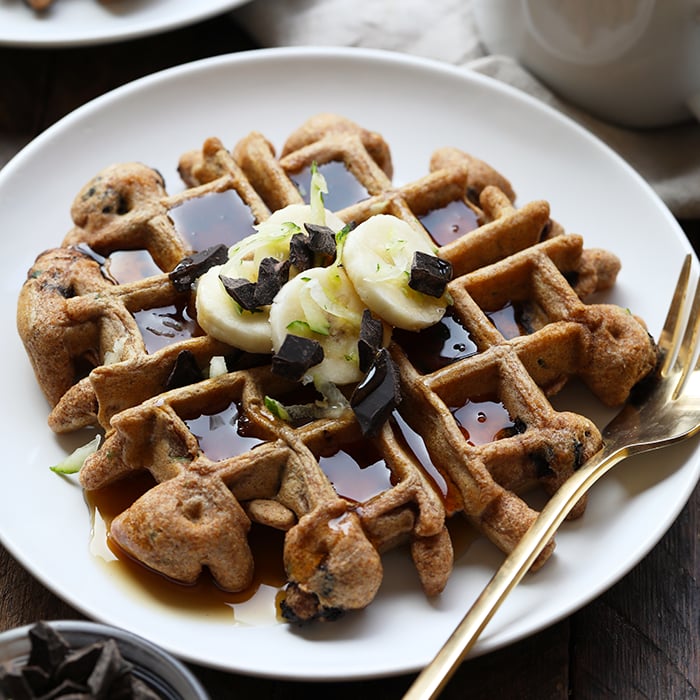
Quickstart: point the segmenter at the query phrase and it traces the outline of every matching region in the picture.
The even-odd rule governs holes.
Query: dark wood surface
[[[464,663],[444,692],[442,697],[476,700],[498,698],[540,699],[641,698],[678,700],[698,698],[700,687],[700,563],[699,553],[700,489],[696,490],[676,522],[649,555],[615,586],[578,612],[530,638],[490,654]],[[128,81],[160,69],[207,56],[257,48],[228,16],[155,37],[100,47],[48,50],[0,48],[0,167],[29,140],[66,113],[90,99]],[[352,683],[302,683],[253,678],[194,666],[194,671],[215,698],[353,698],[399,698],[411,683],[412,675]],[[0,545],[0,631],[41,619],[78,618],[80,614],[64,603],[30,575]],[[700,222],[681,222],[695,247],[700,241]],[[406,618],[407,634],[415,633]]]

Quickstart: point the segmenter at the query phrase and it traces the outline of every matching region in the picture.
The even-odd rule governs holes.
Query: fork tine
[[[678,352],[674,369],[679,375],[673,395],[673,398],[677,398],[690,372],[694,366],[693,361],[695,357],[696,350],[700,336],[700,285],[697,286],[693,300],[685,332]]]
[[[692,257],[689,253],[684,260],[663,327],[658,338],[657,343],[663,357],[660,373],[665,377],[677,359],[677,350],[680,345],[684,327],[684,317],[683,313],[688,293]]]

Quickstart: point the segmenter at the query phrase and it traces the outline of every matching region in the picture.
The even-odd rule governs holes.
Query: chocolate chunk
[[[335,234],[330,227],[323,225],[305,223],[304,227],[309,235],[309,246],[311,250],[321,258],[319,265],[327,264],[331,262],[335,256],[336,252],[336,247]]]
[[[257,367],[263,365],[269,364],[271,355],[262,353],[249,353],[237,348],[232,348],[225,356],[225,360],[227,371],[230,372]]]
[[[256,288],[257,284],[244,278],[233,278],[222,275],[218,276],[223,285],[225,290],[230,297],[244,309],[252,311],[259,307],[255,299]]]
[[[168,275],[175,288],[179,291],[185,291],[189,290],[194,281],[212,267],[218,265],[224,264],[228,259],[228,248],[223,244],[218,244],[207,249],[196,253],[183,259]]]
[[[274,374],[295,381],[299,381],[310,367],[320,363],[324,356],[323,349],[319,342],[315,340],[288,334],[278,352],[272,358],[271,369]]]
[[[309,245],[310,241],[309,236],[301,233],[297,233],[292,236],[290,240],[290,248],[289,259],[291,263],[300,273],[314,266],[314,254]]]
[[[535,466],[535,471],[537,478],[544,479],[556,476],[556,472],[552,469],[551,464],[555,463],[555,457],[553,448],[549,445],[545,445],[534,452],[529,454],[528,456]]]
[[[17,700],[29,700],[40,697],[45,694],[45,691],[51,688],[50,682],[51,678],[44,673],[38,666],[25,666],[20,669],[6,669],[0,665],[0,698],[17,698]]]
[[[253,311],[267,305],[271,304],[277,294],[289,278],[290,260],[279,261],[272,257],[267,257],[261,261],[258,270],[258,282],[254,283],[244,278],[232,278],[222,275],[218,275],[226,291],[244,310]]]
[[[363,312],[358,343],[359,367],[362,372],[367,372],[373,362],[378,351],[382,344],[383,338],[383,327],[381,321],[374,318],[369,310],[365,309]]]
[[[398,371],[386,348],[381,348],[376,354],[374,362],[364,378],[356,388],[351,397],[350,403],[360,426],[362,433],[365,437],[373,437],[377,435],[384,424],[400,401],[400,383]]]
[[[102,643],[93,667],[87,679],[87,685],[94,697],[102,697],[106,695],[105,690],[109,689],[116,680],[123,674],[126,669],[130,670],[130,666],[123,659],[118,646],[114,639],[108,639]]]
[[[133,665],[123,657],[116,641],[112,638],[72,650],[60,634],[44,622],[38,622],[29,630],[30,654],[26,664],[18,668],[10,667],[0,664],[0,697],[10,697],[20,700],[63,698],[93,700],[97,698],[128,698],[132,700],[157,700],[160,696],[135,674]]]
[[[452,265],[439,257],[427,254],[421,251],[415,251],[412,263],[409,282],[409,286],[416,291],[438,298],[444,293],[446,285],[452,279]]]
[[[174,365],[166,382],[166,390],[169,390],[193,384],[204,379],[203,375],[192,352],[188,350],[182,350],[178,354]]]
[[[282,287],[289,279],[290,260],[279,261],[272,257],[267,257],[261,260],[258,271],[258,280],[254,292],[254,299],[258,307],[271,304],[275,297]]]
[[[102,645],[99,643],[93,643],[68,654],[64,660],[58,667],[56,671],[56,675],[65,681],[80,682],[84,683],[89,678],[99,659],[102,652]]]

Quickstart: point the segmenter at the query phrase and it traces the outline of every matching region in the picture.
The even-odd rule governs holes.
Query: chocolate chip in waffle
[[[520,495],[536,483],[549,493],[600,447],[600,433],[586,417],[554,411],[547,397],[578,376],[603,403],[618,404],[655,365],[656,348],[640,321],[618,306],[584,304],[582,298],[613,285],[620,263],[608,252],[584,250],[582,239],[551,220],[548,203],[539,200],[516,208],[509,181],[482,161],[453,148],[435,151],[426,176],[402,186],[393,184],[390,150],[382,137],[340,117],[319,114],[289,137],[278,158],[263,134],[251,133],[228,152],[216,138],[180,158],[179,171],[188,189],[169,196],[157,171],[135,164],[114,166],[100,173],[77,197],[72,211],[75,225],[60,248],[40,256],[20,296],[18,327],[51,406],[50,427],[59,432],[97,424],[107,432],[104,445],[86,461],[79,478],[86,489],[96,489],[147,469],[157,484],[112,522],[112,538],[131,556],[173,579],[191,583],[207,567],[221,587],[239,591],[250,585],[254,561],[246,538],[251,521],[286,531],[284,561],[289,582],[284,612],[292,620],[327,619],[370,604],[382,581],[381,553],[406,541],[426,594],[437,595],[447,582],[454,559],[446,519],[464,516],[504,551],[510,551],[537,514]],[[266,221],[272,211],[306,200],[313,166],[328,173],[331,184],[327,204],[342,222],[360,224],[387,213],[434,237],[439,258],[450,263],[454,277],[447,287],[452,303],[440,322],[422,331],[395,331],[389,348],[401,398],[381,414],[389,419],[368,429],[358,419],[354,383],[329,398],[273,373],[269,354],[246,353],[195,330],[191,273],[203,248],[234,240],[189,240],[175,222],[177,208],[235,192],[251,211],[248,226]],[[195,331],[149,353],[147,335],[133,314],[171,307],[191,314]],[[323,465],[344,458],[364,467],[378,464],[386,479],[376,493],[358,498],[335,488]],[[255,445],[234,440],[229,453],[209,455],[194,423],[199,416],[220,416],[223,410]],[[161,273],[121,284],[103,273],[114,256],[123,250],[146,250]],[[475,427],[492,411],[501,415],[500,428],[477,440]],[[299,421],[284,414],[289,405],[313,407]],[[224,362],[225,372],[210,371],[216,360]],[[334,186],[335,174],[354,186]],[[551,544],[536,563],[540,566],[553,550]]]

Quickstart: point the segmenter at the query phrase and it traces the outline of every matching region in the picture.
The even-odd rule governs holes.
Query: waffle
[[[534,201],[516,207],[514,189],[504,176],[474,156],[450,147],[435,151],[424,176],[408,184],[394,185],[390,149],[383,137],[340,116],[323,114],[311,118],[289,137],[278,156],[266,136],[253,131],[228,151],[217,137],[180,157],[178,169],[186,188],[171,196],[157,171],[136,163],[109,166],[82,189],[72,207],[74,226],[59,247],[39,255],[20,294],[17,326],[51,409],[49,426],[60,434],[93,425],[106,433],[103,445],[86,460],[79,474],[82,487],[91,492],[146,470],[154,485],[111,523],[111,539],[132,558],[176,581],[192,584],[206,568],[220,587],[237,592],[250,587],[256,562],[248,540],[251,523],[285,532],[283,557],[287,579],[282,615],[292,621],[328,620],[369,605],[382,583],[382,553],[406,544],[426,595],[439,595],[449,579],[455,557],[448,525],[463,517],[505,552],[511,551],[538,513],[522,496],[535,486],[549,494],[602,446],[598,428],[585,416],[555,410],[548,399],[575,377],[606,405],[618,405],[656,365],[657,349],[641,320],[617,306],[585,303],[586,297],[613,286],[621,263],[612,253],[584,248],[583,239],[552,219],[547,201]],[[250,221],[235,226],[239,238],[283,206],[304,202],[313,166],[329,174],[327,205],[344,222],[360,223],[377,214],[391,214],[434,236],[440,257],[451,264],[453,276],[447,287],[452,303],[441,322],[422,331],[394,331],[386,356],[401,391],[380,422],[368,431],[349,402],[356,387],[341,387],[330,408],[313,390],[273,372],[269,355],[244,352],[203,334],[193,317],[193,287],[205,240],[186,235],[176,221],[177,209],[226,194],[244,203]],[[125,282],[114,276],[109,261],[126,250],[147,252],[153,274]],[[167,316],[179,329],[164,347],[148,348],[150,334],[136,316],[148,312]],[[233,425],[223,451],[208,446],[202,422]],[[272,405],[323,406],[297,422],[282,419]],[[365,494],[355,495],[351,486],[371,472],[378,480]],[[554,550],[552,541],[532,567],[540,567]],[[583,513],[584,499],[571,516]]]

